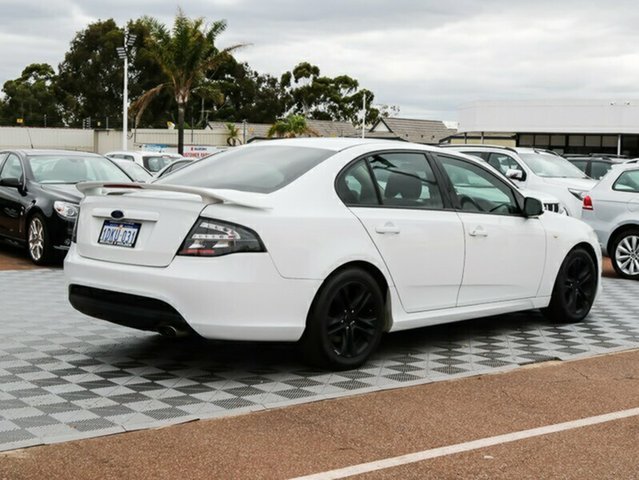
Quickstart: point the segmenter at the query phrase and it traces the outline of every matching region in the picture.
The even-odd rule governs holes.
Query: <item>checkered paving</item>
[[[127,431],[338,396],[482,373],[534,362],[594,354],[639,346],[639,282],[604,278],[604,291],[586,322],[575,325],[551,325],[538,312],[525,312],[387,335],[378,353],[362,369],[336,373],[313,370],[301,363],[294,346],[282,344],[227,343],[198,340],[175,340],[102,322],[76,313],[67,303],[62,271],[54,270],[0,271],[0,450]]]

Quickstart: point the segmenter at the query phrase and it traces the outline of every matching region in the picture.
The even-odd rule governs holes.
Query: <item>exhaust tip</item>
[[[179,331],[174,327],[170,325],[163,325],[157,328],[158,333],[159,333],[164,336],[173,338],[188,335],[186,334],[188,333]]]

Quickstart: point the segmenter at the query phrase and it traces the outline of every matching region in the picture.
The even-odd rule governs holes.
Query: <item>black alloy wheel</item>
[[[382,291],[373,277],[365,271],[358,268],[350,268],[341,271],[329,278],[320,291],[310,311],[305,332],[301,342],[303,352],[311,364],[334,369],[344,369],[355,368],[362,365],[379,344],[384,329],[385,307]]]
[[[591,256],[585,249],[578,247],[569,252],[561,266],[556,279],[549,307],[544,311],[551,320],[560,323],[578,322],[584,319],[590,311],[596,295],[598,283],[597,267]]]

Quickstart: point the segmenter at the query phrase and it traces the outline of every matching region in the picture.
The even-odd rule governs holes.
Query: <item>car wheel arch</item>
[[[24,212],[21,228],[25,235],[25,243],[28,239],[26,235],[29,233],[27,232],[29,224],[34,215],[39,214],[46,218],[47,216],[45,212],[36,204],[34,203]]]
[[[590,243],[585,242],[581,242],[573,247],[570,251],[572,251],[578,248],[582,248],[589,254],[593,261],[597,270],[597,274],[600,275],[601,273],[601,266],[598,262],[597,254]]]
[[[351,268],[358,268],[367,272],[374,278],[382,291],[385,301],[386,318],[384,331],[390,331],[393,322],[392,315],[389,281],[384,273],[377,266],[370,262],[361,260],[354,260],[345,263],[333,269],[324,279],[321,285],[318,289],[309,307],[309,312],[311,312],[320,293],[328,280],[344,270]]]
[[[625,231],[634,229],[639,228],[639,224],[633,223],[627,223],[620,225],[610,234],[607,246],[605,247],[609,257],[613,254],[612,250],[613,246],[620,235],[622,235]]]

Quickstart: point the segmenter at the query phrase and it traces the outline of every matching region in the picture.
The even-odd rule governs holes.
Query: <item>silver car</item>
[[[614,269],[622,278],[639,279],[639,163],[616,166],[595,186],[583,200],[583,206],[582,219],[592,226],[597,234],[604,254],[610,257]]]

